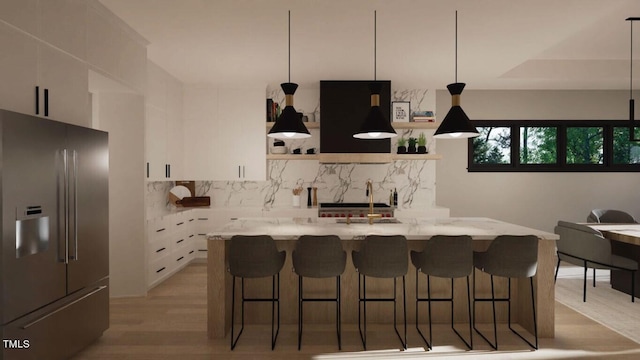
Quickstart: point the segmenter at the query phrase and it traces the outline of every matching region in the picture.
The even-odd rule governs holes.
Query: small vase
[[[406,146],[398,146],[397,149],[397,153],[400,154],[405,154],[407,153],[407,149]]]
[[[411,144],[408,148],[408,153],[416,153],[416,149],[415,145],[411,146]]]
[[[299,208],[300,206],[300,195],[293,195],[292,202],[292,206],[296,208]]]
[[[427,152],[426,146],[418,146],[417,149],[417,153],[422,154],[428,153]]]

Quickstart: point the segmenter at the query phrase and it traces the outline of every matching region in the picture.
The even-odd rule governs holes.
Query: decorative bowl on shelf
[[[285,146],[275,146],[270,149],[271,154],[287,154],[288,152],[288,148]]]

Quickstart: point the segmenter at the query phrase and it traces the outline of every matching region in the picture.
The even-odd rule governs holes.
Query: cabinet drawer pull
[[[198,218],[198,220],[208,220],[208,218]]]
[[[167,267],[163,267],[159,269],[155,272],[158,273],[159,273],[165,270],[166,268]]]
[[[192,234],[188,236],[190,237],[188,238],[191,238],[195,236]]]
[[[184,257],[182,256],[180,257],[176,260],[178,262],[184,259]]]
[[[180,222],[175,225],[179,226],[185,224],[183,223],[185,222]]]
[[[189,219],[189,222],[191,222],[195,220],[196,219]]]
[[[191,254],[195,253],[194,252],[194,250],[192,250],[188,253]]]
[[[161,229],[156,230],[157,233],[167,230],[165,228],[161,228]]]
[[[163,247],[159,249],[154,252],[159,253],[167,249],[164,247]]]
[[[49,101],[49,90],[45,88],[44,91],[44,116],[49,116],[49,107],[48,109]]]
[[[38,115],[39,115],[39,86],[36,86],[35,89],[35,114]]]
[[[199,252],[207,252],[207,249],[198,249]]]
[[[184,239],[181,239],[176,242],[178,244],[184,241]]]

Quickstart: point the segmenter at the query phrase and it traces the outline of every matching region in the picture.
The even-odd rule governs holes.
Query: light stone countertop
[[[337,235],[343,240],[356,240],[361,239],[368,235],[393,235],[402,234],[409,240],[423,240],[435,235],[469,235],[476,240],[490,240],[499,235],[535,235],[544,240],[556,240],[560,237],[555,234],[487,218],[407,218],[399,219],[400,223],[376,223],[372,225],[365,223],[353,223],[348,225],[343,223],[336,223],[336,219],[316,218],[239,218],[228,223],[222,227],[207,234],[207,238],[211,240],[229,239],[234,235],[259,235],[266,234],[270,235],[276,240],[295,240],[301,235]]]

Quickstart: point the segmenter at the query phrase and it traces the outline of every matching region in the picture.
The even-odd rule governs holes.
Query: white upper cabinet
[[[177,180],[181,179],[180,177],[184,175],[183,165],[184,161],[183,136],[183,87],[181,82],[171,77],[168,82],[166,107],[167,129],[167,160],[171,167],[171,178]]]
[[[35,115],[77,125],[89,126],[88,108],[89,104],[88,89],[88,71],[86,63],[55,49],[8,25],[0,23],[0,46],[11,51],[5,51],[0,58],[0,76],[3,80],[3,85],[0,89],[0,107],[22,113]]]
[[[212,180],[216,178],[217,171],[214,163],[218,152],[225,152],[220,142],[217,122],[218,106],[218,89],[209,86],[191,85],[185,85],[184,90],[184,167],[186,178],[196,180]]]
[[[184,145],[186,178],[198,180],[242,181],[266,181],[266,164],[264,127],[265,87],[236,89],[224,88],[216,88],[209,86],[189,85],[185,87],[184,116],[185,141]]]
[[[182,169],[183,165],[183,146],[182,109],[183,93],[182,84],[161,68],[152,62],[148,62],[147,71],[146,119],[145,128],[145,149],[147,165],[147,179],[161,181],[182,179],[184,173]]]
[[[45,111],[44,117],[81,126],[90,127],[89,110],[88,75],[88,69],[87,64],[52,48],[47,45],[43,44],[38,47],[39,54],[38,69],[38,82],[41,93],[40,97],[41,105],[40,116]]]
[[[233,89],[224,89],[219,92],[219,100],[218,125],[224,140],[220,152],[222,165],[220,168],[219,180],[259,181],[266,181],[266,157],[265,153],[266,139],[264,135],[265,111],[265,88]]]
[[[38,27],[38,21],[37,12],[39,0],[2,0],[0,3],[0,18],[12,25],[21,29],[30,34],[37,35]]]
[[[98,68],[110,74],[116,74],[118,67],[118,59],[117,51],[114,51],[118,43],[118,37],[121,35],[119,29],[106,17],[96,9],[89,7],[87,14],[87,61]]]
[[[50,44],[83,60],[86,60],[86,41],[87,19],[87,0],[40,0],[38,6],[39,32],[38,37]]]
[[[147,65],[146,40],[136,34],[121,20],[117,18],[97,1],[90,1],[87,11],[86,60],[93,66],[114,77],[119,79],[137,91],[143,93],[146,87],[147,75],[146,69]]]
[[[2,79],[2,86],[0,86],[0,108],[27,114],[35,114],[35,89],[37,82],[38,42],[32,38],[6,24],[0,23],[0,49],[12,49],[9,51],[4,51],[0,57],[0,79]]]

